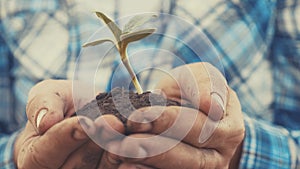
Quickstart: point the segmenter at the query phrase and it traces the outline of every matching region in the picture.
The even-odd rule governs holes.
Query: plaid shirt
[[[89,59],[85,59],[84,52],[80,53],[81,45],[103,24],[88,11],[98,10],[102,11],[115,19],[141,12],[155,12],[166,13],[178,16],[183,19],[174,20],[164,20],[158,24],[158,29],[164,34],[170,35],[168,40],[165,36],[153,35],[129,50],[136,63],[146,63],[150,65],[133,65],[136,71],[142,70],[145,66],[162,68],[168,70],[181,64],[203,61],[210,62],[223,72],[229,84],[238,94],[245,117],[246,136],[244,142],[240,168],[300,168],[299,160],[300,138],[300,118],[299,114],[300,96],[300,41],[300,1],[296,0],[229,0],[225,1],[217,0],[205,1],[193,0],[193,2],[165,0],[142,1],[136,0],[101,2],[105,0],[72,1],[52,0],[29,0],[25,1],[9,0],[0,0],[0,96],[0,169],[14,168],[13,159],[13,145],[18,129],[22,127],[27,120],[24,111],[28,91],[34,84],[43,79],[52,78],[73,78],[77,57],[82,55],[78,68],[86,68],[74,73],[80,77],[80,73],[94,78],[94,74],[86,74],[97,63],[92,63],[93,56]],[[109,58],[101,64],[99,90],[108,90],[114,86],[112,82],[124,81],[125,77],[118,68],[118,61],[113,57],[105,57]],[[142,73],[139,77],[145,89],[151,89],[156,81],[157,71],[149,69],[146,73]],[[169,57],[163,52],[147,52],[141,57],[136,58],[134,54],[145,47],[152,49],[162,49],[178,57]],[[206,38],[202,37],[199,29],[205,34]],[[116,74],[112,80],[112,73]],[[210,43],[215,47],[211,48]]]

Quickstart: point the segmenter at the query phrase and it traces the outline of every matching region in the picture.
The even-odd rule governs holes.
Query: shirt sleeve
[[[300,167],[299,160],[299,149],[300,131],[289,131],[286,129],[266,122],[253,119],[246,115],[245,116],[245,123],[246,133],[244,141],[242,156],[240,163],[240,168],[272,168],[283,169],[298,168]]]
[[[4,134],[0,134],[0,169],[15,169],[16,167],[13,156],[14,152],[14,144],[19,132],[15,132],[15,133],[8,135]]]

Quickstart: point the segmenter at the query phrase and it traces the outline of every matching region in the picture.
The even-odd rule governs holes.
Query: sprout
[[[137,78],[128,60],[127,49],[128,44],[131,42],[137,41],[142,39],[152,34],[152,33],[157,29],[153,28],[138,30],[137,29],[151,19],[152,18],[157,16],[155,15],[137,15],[130,19],[128,23],[126,23],[122,31],[116,23],[109,18],[104,14],[100,12],[96,12],[96,15],[105,22],[112,32],[115,38],[115,41],[110,39],[102,39],[96,40],[92,42],[89,42],[83,45],[83,47],[93,46],[101,44],[105,42],[112,42],[120,53],[122,63],[123,63],[131,77],[133,83],[136,89],[138,94],[144,93]]]

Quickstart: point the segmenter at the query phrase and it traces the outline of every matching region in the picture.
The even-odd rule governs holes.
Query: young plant
[[[93,46],[101,44],[105,42],[112,42],[118,50],[121,57],[121,60],[131,77],[133,83],[136,89],[138,94],[142,94],[144,92],[143,91],[137,78],[136,75],[133,70],[128,59],[127,48],[128,44],[131,42],[137,41],[142,39],[150,35],[157,29],[153,28],[143,29],[136,30],[152,18],[157,16],[155,15],[136,15],[125,24],[123,30],[120,29],[117,24],[104,14],[100,12],[95,12],[98,17],[104,21],[112,32],[115,38],[115,40],[107,39],[102,39],[96,40],[92,42],[89,42],[83,45],[83,47]]]

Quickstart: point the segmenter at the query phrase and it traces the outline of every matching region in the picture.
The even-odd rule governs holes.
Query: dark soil
[[[105,114],[113,114],[117,117],[123,122],[126,128],[126,123],[127,119],[133,111],[142,107],[159,105],[160,106],[180,106],[181,104],[175,101],[165,99],[162,95],[156,94],[149,92],[145,92],[141,94],[138,94],[131,91],[125,90],[121,88],[114,88],[111,92],[105,93],[101,93],[91,102],[86,105],[81,109],[77,111],[77,115],[83,115],[95,120],[99,116]]]

